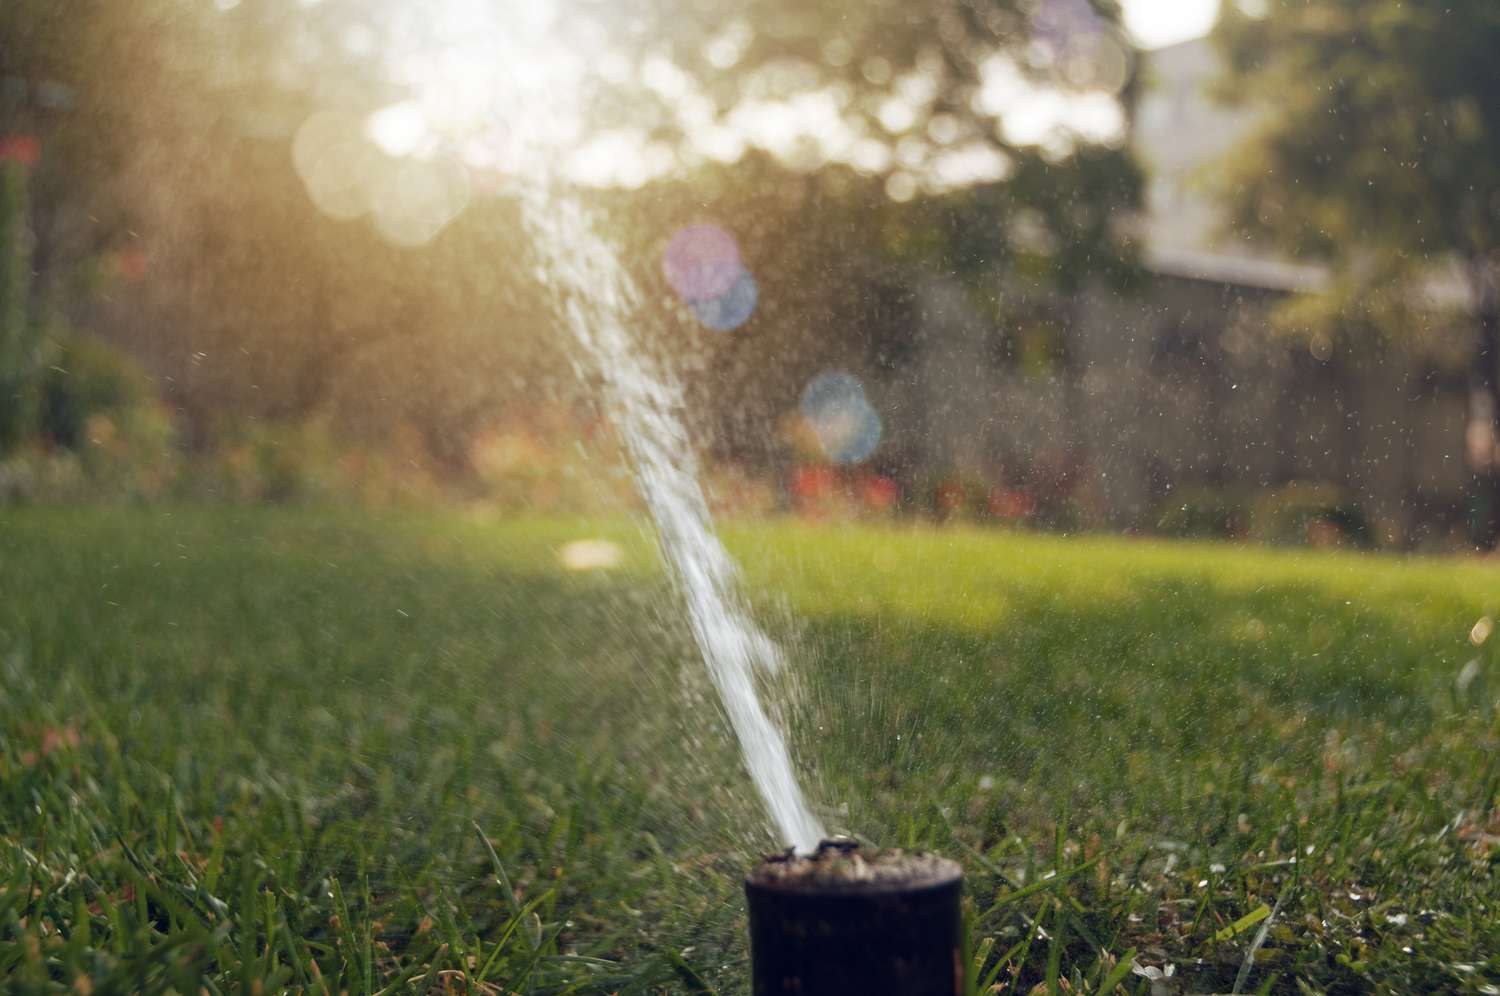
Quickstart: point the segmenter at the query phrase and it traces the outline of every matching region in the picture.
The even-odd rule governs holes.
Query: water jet
[[[669,365],[657,361],[637,340],[628,320],[640,311],[640,291],[593,221],[582,201],[529,188],[523,195],[523,218],[534,235],[544,277],[558,294],[560,309],[588,363],[580,372],[602,376],[604,400],[626,445],[639,490],[655,524],[661,553],[686,608],[689,625],[741,749],[746,767],[781,840],[806,854],[817,846],[824,830],[803,796],[786,740],[761,701],[755,674],[781,667],[780,649],[755,621],[737,589],[737,568],[715,532],[683,414],[685,391]],[[727,234],[705,226],[695,238],[722,247]],[[714,266],[683,269],[693,279],[716,276]]]
[[[752,960],[752,987],[756,996],[794,993],[804,996],[953,996],[962,993],[963,979],[960,909],[962,870],[955,862],[932,855],[867,847],[846,839],[824,840],[812,855],[797,855],[793,849],[765,859],[746,878]]]

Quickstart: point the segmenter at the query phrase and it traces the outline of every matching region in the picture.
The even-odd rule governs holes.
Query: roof
[[[1155,246],[1148,244],[1144,252],[1144,263],[1151,271],[1168,276],[1225,283],[1286,292],[1315,292],[1329,287],[1331,276],[1326,266],[1291,262],[1273,258],[1242,256]]]
[[[1287,292],[1313,292],[1327,287],[1331,276],[1325,266],[1304,263],[1250,244],[1228,231],[1223,209],[1212,188],[1215,169],[1256,124],[1256,115],[1248,110],[1223,105],[1212,97],[1210,88],[1221,72],[1221,61],[1211,41],[1200,38],[1147,53],[1147,81],[1133,114],[1132,146],[1147,175],[1146,210],[1139,228],[1147,268],[1164,275],[1235,284]]]

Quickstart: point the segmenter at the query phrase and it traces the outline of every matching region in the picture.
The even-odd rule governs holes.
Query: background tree
[[[567,379],[565,354],[531,270],[513,205],[503,195],[478,197],[435,238],[419,246],[393,246],[369,222],[321,213],[294,165],[293,137],[312,114],[331,111],[355,122],[410,95],[391,76],[381,31],[389,11],[354,0],[262,0],[225,9],[195,1],[20,0],[3,8],[4,74],[32,94],[46,80],[64,85],[70,109],[38,124],[46,153],[33,183],[34,281],[76,325],[120,345],[153,373],[184,424],[188,441],[204,446],[247,419],[295,421],[318,417],[355,436],[414,427],[442,465],[462,469],[466,439],[482,422]],[[671,170],[599,195],[615,237],[649,286],[660,285],[660,248],[676,227],[707,215],[733,227],[776,287],[743,335],[700,345],[728,392],[704,392],[721,407],[743,395],[785,402],[784,358],[822,330],[845,338],[866,332],[872,287],[901,267],[954,274],[992,302],[1002,272],[1066,293],[1126,249],[1113,220],[1136,200],[1137,176],[1121,144],[1067,128],[1020,142],[1005,130],[1005,107],[986,86],[999,62],[1016,78],[1077,93],[1119,94],[1130,84],[1129,55],[1111,4],[1086,0],[825,4],[762,0],[753,4],[611,5],[584,3],[556,28],[565,45],[590,17],[609,27],[629,67],[612,84],[583,80],[596,127],[633,128],[674,150]],[[748,103],[794,101],[813,93],[831,98],[852,141],[830,151],[811,132],[780,145],[747,139],[733,155],[706,156],[694,146],[703,129],[729,128]],[[496,10],[500,28],[521,13],[497,3],[439,4],[416,22],[450,11]],[[7,129],[32,128],[31,110],[6,103]],[[1012,236],[1020,213],[1035,223],[1024,246]],[[982,166],[956,178],[947,169],[963,155]]]
[[[1230,65],[1223,92],[1265,110],[1264,123],[1243,154],[1229,164],[1225,185],[1231,193],[1237,227],[1264,234],[1296,254],[1325,258],[1336,268],[1335,290],[1320,301],[1302,302],[1292,320],[1379,331],[1407,345],[1446,328],[1461,329],[1468,339],[1469,412],[1466,439],[1473,484],[1474,540],[1481,548],[1493,548],[1500,537],[1500,451],[1496,441],[1500,411],[1500,301],[1495,290],[1500,264],[1500,30],[1500,6],[1488,0],[1445,0],[1441,3],[1393,0],[1275,0],[1264,16],[1252,17],[1229,3],[1216,35]],[[1461,293],[1443,294],[1454,283]]]
[[[0,453],[13,446],[29,432],[35,401],[36,372],[40,365],[31,308],[32,251],[27,192],[32,150],[13,140],[17,148],[7,160],[0,160]]]
[[[140,258],[119,256],[139,241],[134,229],[145,219],[131,178],[161,149],[174,149],[203,117],[203,81],[207,75],[205,20],[183,17],[175,0],[147,0],[126,6],[99,0],[15,0],[0,7],[0,168],[5,172],[0,224],[4,231],[3,328],[0,332],[0,399],[1,446],[50,427],[38,421],[41,380],[57,372],[53,360],[65,350],[70,324],[86,324],[87,312],[119,262],[134,270]],[[165,199],[171,194],[156,184],[154,198]]]

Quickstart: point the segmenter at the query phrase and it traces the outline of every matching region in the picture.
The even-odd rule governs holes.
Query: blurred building
[[[1240,532],[1252,528],[1247,518],[1282,501],[1339,507],[1348,529],[1368,529],[1369,538],[1418,542],[1462,527],[1464,380],[1429,361],[1384,351],[1355,335],[1295,340],[1277,336],[1267,323],[1268,308],[1288,296],[1319,290],[1330,278],[1324,269],[1267,252],[1229,230],[1211,191],[1214,168],[1255,123],[1248,114],[1215,104],[1208,91],[1220,71],[1210,43],[1195,41],[1150,53],[1130,139],[1147,173],[1147,207],[1141,230],[1148,286],[1130,294],[1097,288],[1078,301],[1053,303],[1051,331],[1042,318],[1034,331],[1052,362],[1028,362],[1027,331],[996,330],[972,311],[959,287],[924,277],[910,306],[920,330],[899,370],[887,371],[879,392],[888,416],[887,465],[918,488],[922,474],[955,473],[983,484],[1037,491],[1041,500],[1070,505],[1081,521],[1100,521],[1121,529]]]

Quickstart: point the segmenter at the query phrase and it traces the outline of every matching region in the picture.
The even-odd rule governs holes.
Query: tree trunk
[[[1084,386],[1088,363],[1079,340],[1083,315],[1077,299],[1082,292],[1075,288],[1069,291],[1068,303],[1062,310],[1060,331],[1061,341],[1060,371],[1064,397],[1064,418],[1067,424],[1063,476],[1057,483],[1061,498],[1072,498],[1078,491],[1092,456],[1088,397]]]
[[[27,167],[21,163],[0,161],[0,455],[23,440],[31,433],[34,410],[34,362],[31,331],[30,291],[32,282],[27,187]]]
[[[1466,442],[1470,468],[1473,475],[1471,520],[1473,540],[1478,548],[1485,551],[1494,550],[1500,538],[1500,368],[1500,301],[1493,267],[1482,261],[1474,267],[1478,334],[1470,376],[1471,384]]]

